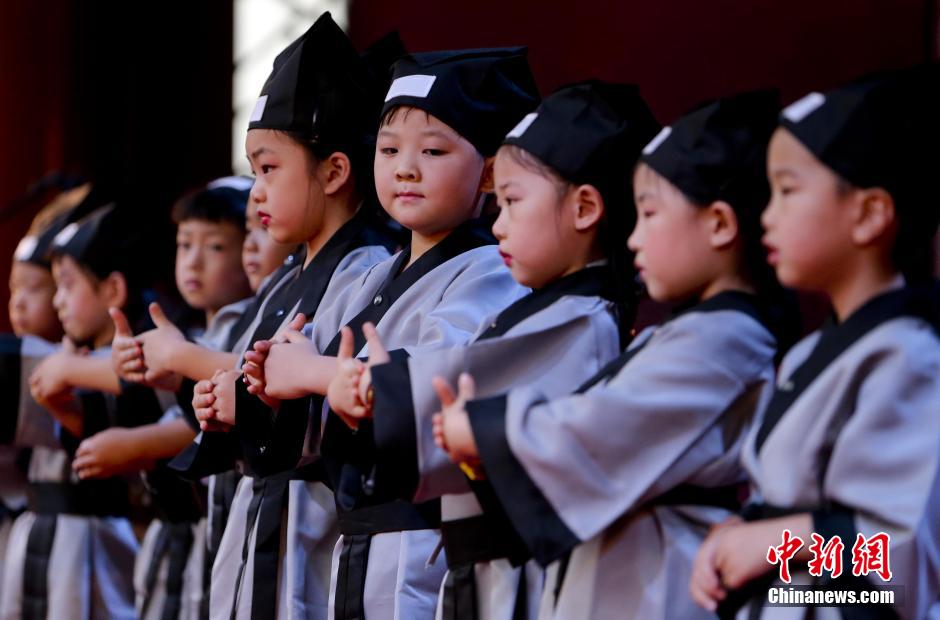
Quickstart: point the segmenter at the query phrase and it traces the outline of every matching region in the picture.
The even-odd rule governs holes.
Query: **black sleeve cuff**
[[[235,469],[236,460],[240,455],[237,433],[233,432],[228,433],[208,432],[203,433],[199,443],[193,442],[170,461],[167,466],[186,480],[197,481],[207,476]]]
[[[156,393],[152,388],[134,382],[126,382],[122,380],[120,384],[121,392],[115,399],[114,426],[126,427],[130,428],[154,423],[160,420],[164,412]]]
[[[536,560],[544,566],[561,557],[581,542],[563,522],[512,452],[507,440],[505,423],[507,396],[498,396],[468,402],[466,408],[480,455],[490,483],[519,536],[523,539]]]
[[[195,415],[194,408],[192,404],[196,382],[190,379],[184,378],[176,394],[176,401],[182,412],[182,417],[191,428],[198,432],[200,429],[199,423]]]
[[[0,417],[0,444],[8,445],[14,442],[18,425],[18,418],[21,398],[31,398],[30,394],[21,394],[21,340],[12,334],[1,334],[0,339],[0,392],[5,398],[4,412]]]
[[[374,393],[373,416],[373,430],[376,449],[376,481],[390,493],[401,499],[409,501],[413,498],[419,481],[417,435],[409,370],[405,357],[401,360],[375,366],[371,369],[372,385]]]

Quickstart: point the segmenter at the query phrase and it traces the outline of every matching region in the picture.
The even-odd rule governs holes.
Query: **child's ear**
[[[478,192],[492,194],[495,190],[494,167],[495,156],[484,158],[484,164]]]
[[[119,272],[111,272],[101,283],[99,289],[107,306],[112,307],[122,308],[126,305],[128,298],[128,289],[126,280],[123,274]]]
[[[707,207],[704,214],[710,243],[713,248],[722,249],[731,245],[738,237],[739,232],[736,214],[729,203],[720,200],[712,203]]]
[[[338,151],[333,153],[327,158],[320,162],[320,170],[322,177],[324,193],[328,195],[336,194],[345,185],[352,175],[352,166],[349,157],[344,153]]]
[[[894,200],[890,193],[881,188],[876,187],[868,189],[860,190],[856,219],[852,231],[852,239],[855,244],[864,246],[876,241],[887,231],[893,227],[896,221],[896,216]]]
[[[574,221],[575,229],[580,232],[584,232],[597,225],[603,217],[605,208],[603,198],[598,190],[594,186],[587,184],[576,187],[573,191],[575,200],[574,203]]]

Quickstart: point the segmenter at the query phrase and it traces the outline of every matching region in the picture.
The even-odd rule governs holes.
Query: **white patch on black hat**
[[[811,113],[817,109],[825,103],[825,96],[818,92],[812,92],[803,97],[785,108],[782,112],[782,116],[793,123],[799,123]]]
[[[506,136],[507,139],[521,137],[528,129],[538,116],[538,114],[534,112],[526,115]]]
[[[385,99],[386,102],[396,97],[405,96],[420,98],[427,97],[436,79],[436,76],[430,75],[410,75],[396,79],[391,85]]]
[[[207,184],[206,188],[209,190],[213,190],[221,188],[229,188],[241,191],[250,190],[254,182],[251,178],[243,176],[230,176],[217,179]]]
[[[38,244],[38,238],[35,236],[25,236],[18,244],[14,253],[14,259],[18,261],[27,261],[35,250]]]
[[[658,134],[643,148],[642,155],[650,155],[665,141],[672,132],[670,125],[662,128]]]
[[[76,222],[72,222],[60,231],[54,238],[54,245],[60,247],[67,245],[79,230],[79,224]]]
[[[267,95],[261,95],[257,100],[250,116],[249,122],[257,122],[262,119],[268,97]]]

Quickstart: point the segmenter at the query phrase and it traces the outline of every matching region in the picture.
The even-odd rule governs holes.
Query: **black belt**
[[[51,515],[66,514],[103,517],[116,516],[124,517],[130,513],[130,508],[126,485],[122,481],[112,480],[101,480],[99,481],[84,481],[77,484],[48,482],[42,483],[31,483],[28,487],[28,509],[34,513]]]
[[[520,620],[527,618],[527,585],[524,563],[531,556],[523,541],[517,535],[509,522],[485,513],[476,516],[450,521],[443,521],[441,525],[442,538],[449,571],[444,584],[441,603],[443,620],[474,620],[478,617],[477,600],[477,586],[475,578],[474,564],[505,558],[514,566],[520,567],[519,581],[517,587],[513,619]]]
[[[300,468],[261,478],[252,478],[253,497],[249,505],[243,547],[242,562],[239,568],[232,605],[231,618],[236,617],[238,596],[245,567],[250,553],[254,558],[254,570],[252,578],[251,620],[269,620],[277,615],[277,581],[280,551],[282,513],[287,508],[289,483],[294,480],[313,482],[318,481],[323,482],[326,478],[326,473],[320,460]],[[249,543],[251,534],[257,521],[257,532],[253,554]]]
[[[438,499],[419,504],[397,500],[389,503],[365,507],[339,513],[339,529],[344,536],[353,535],[372,535],[380,533],[434,529],[440,527],[440,504]]]
[[[519,566],[531,557],[528,549],[509,524],[501,522],[485,514],[441,523],[441,532],[448,568],[454,570],[463,565],[502,559],[507,559],[514,566]]]
[[[432,529],[440,527],[440,500],[434,500],[420,504],[413,504],[398,500],[389,503],[366,507],[339,513],[339,527],[343,537],[338,569],[335,595],[334,614],[336,620],[361,620],[364,616],[364,592],[371,538],[374,534]]]
[[[735,513],[741,509],[740,493],[742,486],[737,484],[710,488],[697,486],[690,484],[683,484],[673,488],[651,501],[651,505],[687,505],[723,508]]]

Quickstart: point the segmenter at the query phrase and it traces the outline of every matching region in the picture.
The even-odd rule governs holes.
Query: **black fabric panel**
[[[545,497],[528,475],[511,450],[505,432],[506,396],[498,396],[491,398],[467,402],[467,411],[483,464],[488,471],[499,472],[498,476],[488,478],[516,531],[526,543],[535,559],[545,567],[581,542],[563,522]]]
[[[0,334],[0,392],[7,400],[3,408],[5,412],[0,418],[0,445],[8,445],[13,443],[18,425],[18,415],[21,398],[32,398],[27,394],[21,394],[21,368],[22,362],[20,353],[22,344],[21,340],[12,334]]]

